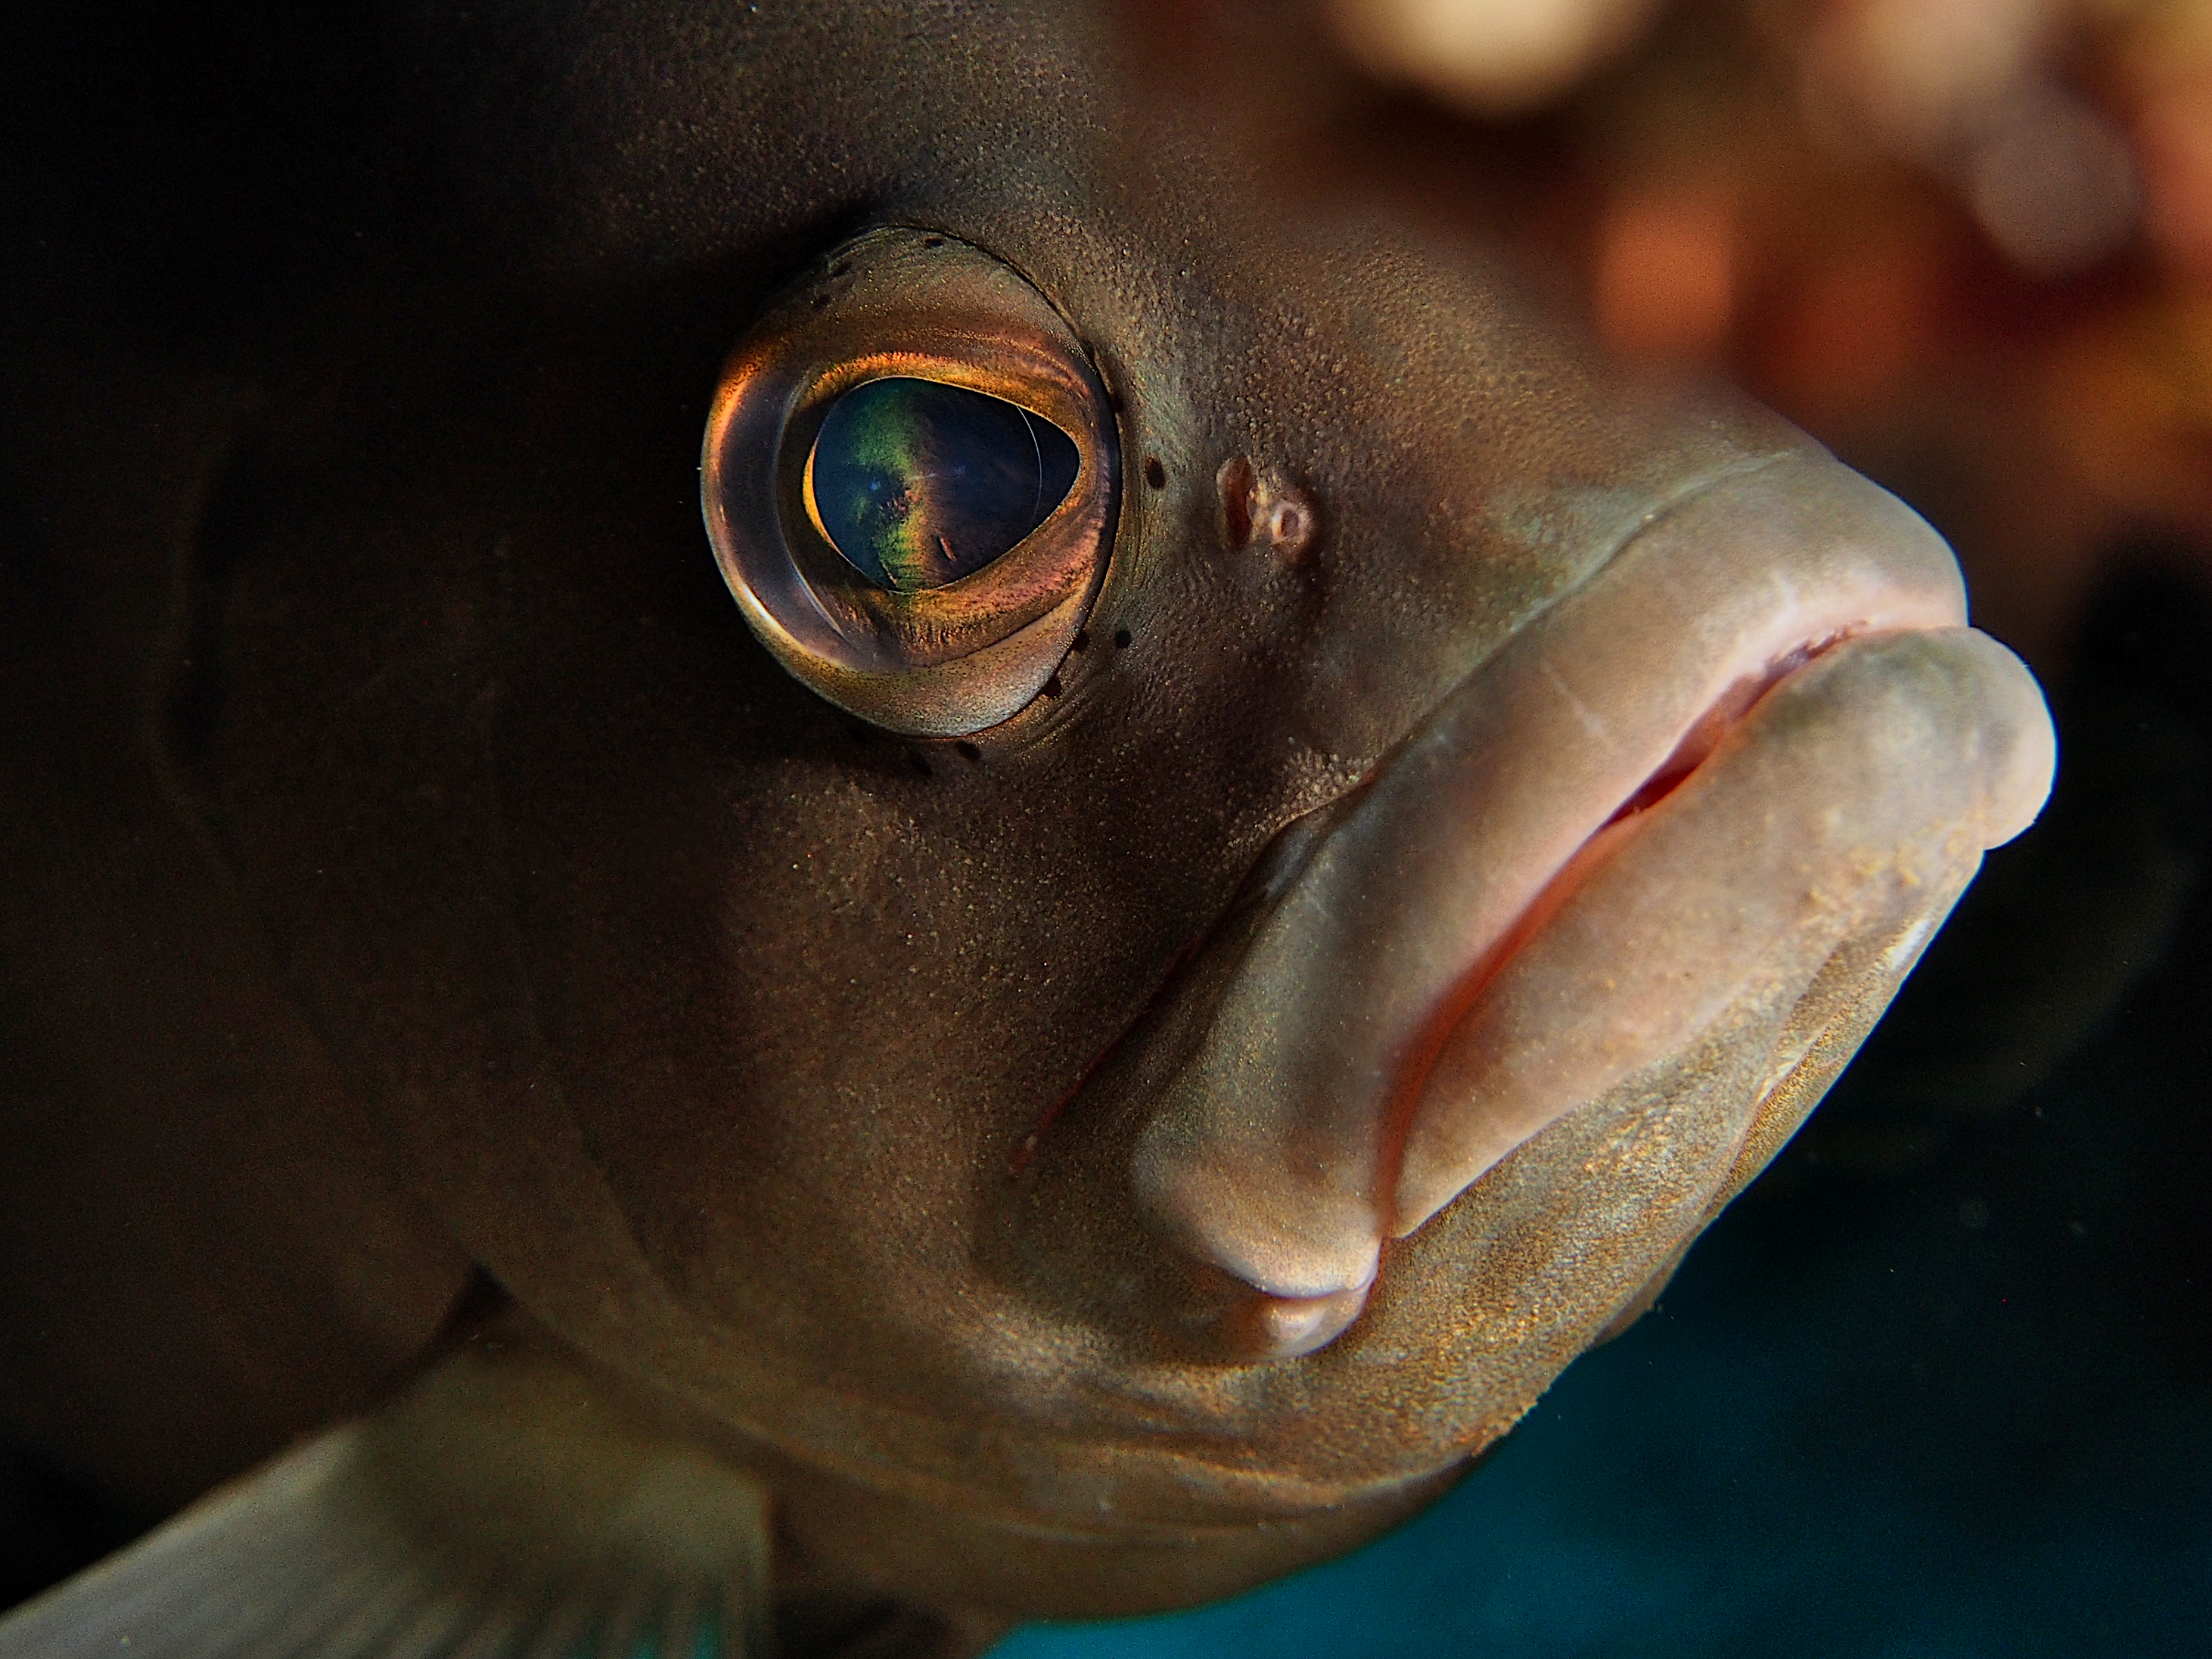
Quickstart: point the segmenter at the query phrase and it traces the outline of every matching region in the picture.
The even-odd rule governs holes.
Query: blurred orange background
[[[1350,171],[1357,181],[1517,246],[1624,359],[1734,380],[1913,501],[1952,538],[1966,566],[1980,623],[2062,678],[2073,618],[2111,557],[2153,547],[2212,574],[2212,0],[1311,0],[1293,16],[1240,0],[1127,0],[1133,33],[1177,94],[1206,100],[1306,165]]]

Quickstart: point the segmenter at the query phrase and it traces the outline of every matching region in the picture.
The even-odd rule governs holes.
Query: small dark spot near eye
[[[923,238],[921,246],[925,249],[933,249],[940,247],[945,244],[945,238],[933,235]]]
[[[1147,483],[1155,489],[1164,489],[1166,482],[1166,473],[1164,465],[1157,457],[1147,458],[1145,465],[1145,473]]]
[[[928,777],[933,775],[931,769],[924,757],[917,751],[908,750],[908,757],[915,771],[922,777]]]
[[[841,259],[830,265],[827,275],[833,279],[845,276],[851,269],[849,260]]]
[[[817,293],[811,298],[810,304],[812,309],[818,310],[825,307],[830,302],[831,296],[826,293]]]
[[[1116,629],[1114,637],[1114,643],[1116,649],[1126,649],[1132,642],[1132,634],[1127,627]]]
[[[1072,651],[1079,653],[1087,650],[1090,643],[1090,638],[1087,630],[1079,630],[1072,643]]]
[[[1054,673],[1044,684],[1042,689],[1042,695],[1050,697],[1056,697],[1060,695],[1062,689],[1061,682],[1058,674]]]
[[[964,759],[971,763],[979,763],[981,757],[980,748],[971,741],[961,740],[955,744],[956,751]]]

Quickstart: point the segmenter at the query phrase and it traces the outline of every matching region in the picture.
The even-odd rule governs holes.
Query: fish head
[[[1645,1293],[1818,1099],[1975,868],[2042,800],[2052,739],[2033,682],[1966,620],[1950,554],[1911,511],[1743,401],[1625,374],[1527,297],[1483,245],[1242,155],[1191,110],[1128,90],[1115,33],[1056,11],[856,7],[484,10],[428,76],[436,273],[359,331],[351,368],[271,440],[207,605],[222,694],[191,752],[215,826],[288,974],[431,1208],[528,1311],[599,1365],[670,1397],[773,1474],[794,1537],[892,1590],[1024,1614],[1098,1614],[1202,1600],[1347,1547],[1425,1502]],[[1030,442],[1026,504],[949,478]]]

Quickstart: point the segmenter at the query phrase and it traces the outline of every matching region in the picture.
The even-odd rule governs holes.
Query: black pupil
[[[1009,402],[957,386],[908,376],[866,382],[836,400],[820,428],[808,464],[808,502],[820,528],[843,556],[871,581],[894,591],[912,592],[943,586],[983,568],[1019,544],[1060,505],[1080,470],[1078,447],[1061,429]]]

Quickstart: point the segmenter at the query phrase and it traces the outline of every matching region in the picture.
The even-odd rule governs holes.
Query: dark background
[[[2154,489],[2082,510],[2081,479],[2041,465],[2007,403],[2043,359],[2130,307],[2171,301],[2176,279],[2140,246],[2060,278],[2010,271],[1959,225],[1942,180],[1885,161],[1880,185],[1838,197],[1874,239],[1899,214],[1948,258],[1905,367],[1838,402],[1775,297],[1794,267],[1778,259],[1717,337],[1690,343],[1923,507],[1958,544],[1991,627],[2025,648],[2053,690],[2062,738],[2059,789],[2042,825],[1999,854],[1865,1053],[1808,1129],[1700,1243],[1654,1314],[1574,1368],[1475,1476],[1426,1516],[1361,1554],[1218,1608],[1130,1626],[1017,1635],[1014,1655],[1498,1653],[1995,1655],[2204,1652],[2212,1632],[2212,890],[2203,880],[2212,825],[2212,535]],[[381,9],[132,3],[103,9],[15,8],[0,25],[0,385],[11,424],[38,422],[33,361],[244,366],[315,292],[345,281],[408,185],[387,125],[398,34]],[[1503,145],[1555,210],[1508,228],[1571,274],[1602,242],[1607,193],[1645,133],[1591,142],[1591,107],[1617,108],[1637,76],[1755,73],[1696,6],[1575,104],[1496,130],[1388,88],[1351,110],[1347,154],[1419,156],[1432,198]],[[26,1451],[0,1448],[0,1605],[72,1571],[154,1522]],[[0,648],[50,615],[25,507],[0,497]],[[1824,271],[1839,257],[1753,218],[1751,232]]]

